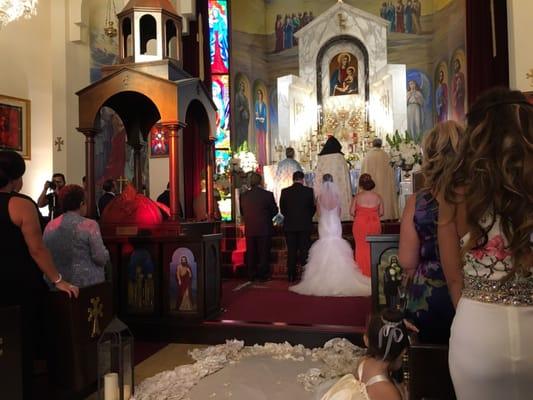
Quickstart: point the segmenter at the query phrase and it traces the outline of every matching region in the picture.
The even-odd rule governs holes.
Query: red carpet
[[[289,282],[282,280],[273,280],[266,283],[255,283],[236,291],[232,290],[246,281],[229,280],[223,283],[222,307],[224,310],[217,320],[235,320],[247,322],[276,323],[282,323],[298,325],[335,325],[364,327],[371,308],[371,302],[370,297],[321,297],[301,295],[288,291]]]

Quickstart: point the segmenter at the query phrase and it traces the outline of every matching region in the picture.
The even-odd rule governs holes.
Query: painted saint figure
[[[466,85],[465,76],[461,69],[461,64],[457,57],[454,61],[454,75],[452,81],[452,118],[457,121],[463,121],[465,116],[465,105]]]
[[[357,59],[349,53],[340,53],[336,58],[337,68],[333,68],[334,63],[330,63],[330,96],[350,94],[354,94],[358,92],[357,71]]]
[[[248,131],[250,116],[250,112],[248,100],[245,93],[245,82],[241,81],[239,85],[239,90],[235,97],[235,112],[236,110],[235,122],[236,132],[234,142],[234,149],[237,150],[244,142],[248,140]]]
[[[400,32],[401,33],[405,32],[404,21],[404,14],[405,8],[403,4],[402,0],[398,0],[395,11],[396,11],[396,32]]]
[[[408,82],[407,99],[407,115],[408,133],[415,142],[419,143],[423,132],[424,110],[424,97],[418,85],[413,79]]]
[[[183,311],[189,311],[193,310],[192,291],[192,280],[193,276],[191,267],[189,265],[188,260],[186,256],[182,256],[180,259],[180,263],[176,269],[176,277],[175,275],[178,290],[176,304],[176,309]]]
[[[263,91],[259,88],[257,91],[257,96],[255,104],[255,122],[256,144],[256,152],[258,164],[261,166],[265,166],[267,161],[266,156],[266,144],[267,122],[267,108],[264,99]]]
[[[293,43],[294,37],[293,39],[294,30],[293,21],[291,17],[287,14],[285,17],[285,22],[283,26],[284,40],[284,49],[288,49],[293,47]]]
[[[442,122],[448,120],[448,87],[444,79],[444,72],[441,68],[439,71],[439,79],[438,86],[435,93],[435,101],[437,117],[437,122]]]
[[[275,47],[275,52],[278,52],[283,50],[284,37],[283,22],[281,14],[276,15],[275,28],[275,34],[276,38]]]
[[[420,24],[421,10],[421,4],[419,0],[413,0],[412,6],[413,20],[413,27],[414,33],[419,34],[423,33],[422,32],[421,23]]]

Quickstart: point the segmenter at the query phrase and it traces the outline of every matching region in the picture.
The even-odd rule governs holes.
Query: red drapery
[[[184,212],[186,218],[194,218],[194,199],[200,194],[201,188],[201,181],[205,176],[206,156],[206,144],[201,140],[200,136],[199,127],[192,118],[187,121],[187,126],[183,130],[183,160],[184,182]]]

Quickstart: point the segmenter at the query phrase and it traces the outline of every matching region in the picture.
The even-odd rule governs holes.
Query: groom
[[[305,265],[307,260],[310,243],[310,238],[312,227],[312,219],[316,209],[314,199],[313,189],[304,186],[304,173],[300,171],[293,172],[293,185],[281,191],[280,202],[280,211],[284,218],[284,228],[288,253],[287,261],[288,279],[290,283],[296,281],[296,266],[298,259],[301,266]]]

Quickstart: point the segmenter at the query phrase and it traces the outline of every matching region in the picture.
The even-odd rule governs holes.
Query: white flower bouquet
[[[390,147],[391,166],[399,167],[407,171],[411,170],[415,164],[420,164],[422,159],[421,149],[420,146],[411,140],[407,133],[402,137],[397,130],[391,138],[388,134],[386,137],[387,142]]]

